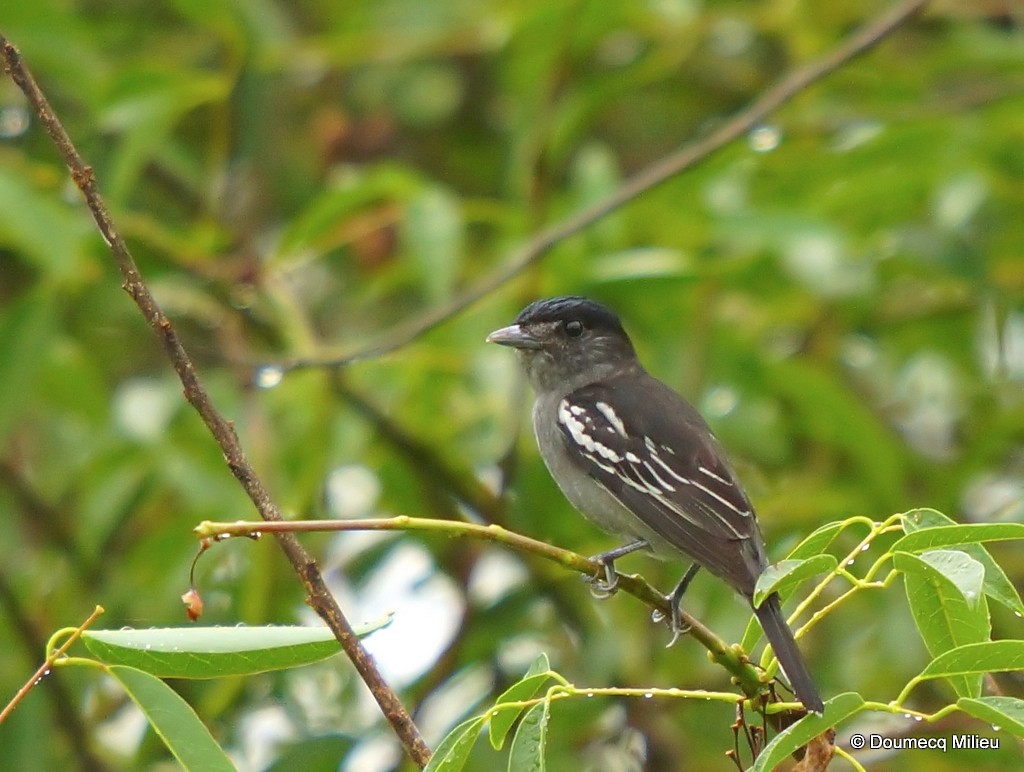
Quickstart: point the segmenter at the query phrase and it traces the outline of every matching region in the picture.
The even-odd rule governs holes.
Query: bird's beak
[[[493,331],[487,336],[486,341],[490,343],[494,343],[519,349],[539,349],[541,345],[540,341],[535,337],[526,332],[520,325],[513,325]]]

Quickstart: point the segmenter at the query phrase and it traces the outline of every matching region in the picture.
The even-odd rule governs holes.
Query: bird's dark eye
[[[583,333],[584,327],[583,323],[578,320],[571,320],[564,323],[564,329],[567,335],[571,337],[578,337]]]

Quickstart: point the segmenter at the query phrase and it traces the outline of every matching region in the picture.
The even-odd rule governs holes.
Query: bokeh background
[[[482,341],[538,295],[588,294],[618,309],[650,369],[698,404],[728,448],[758,508],[774,559],[826,521],[932,506],[961,521],[1022,521],[1024,513],[1024,10],[1017,2],[938,3],[879,47],[806,91],[747,137],[557,246],[537,265],[408,346],[343,368],[277,371],[274,362],[355,351],[496,271],[531,234],[615,190],[628,175],[718,126],[788,71],[824,53],[888,3],[749,2],[653,0],[632,3],[499,1],[37,0],[0,6],[0,31],[17,44],[87,159],[146,277],[277,501],[292,517],[420,516],[486,519],[588,555],[615,544],[576,516],[548,479],[528,433],[528,395],[510,353]],[[49,140],[8,78],[0,82],[0,684],[5,700],[39,663],[47,636],[104,605],[103,627],[181,625],[196,522],[255,517],[134,306]],[[634,598],[595,602],[577,576],[493,546],[414,535],[305,536],[354,622],[397,613],[368,643],[431,743],[514,680],[541,650],[576,685],[728,688],[726,677],[691,640],[666,651],[667,633]],[[176,684],[243,769],[387,770],[401,762],[397,747],[348,663],[339,657],[316,667],[255,678]],[[549,735],[551,769],[725,769],[733,711],[715,702],[589,699],[556,704]],[[170,763],[141,718],[99,674],[64,670],[43,682],[0,729],[1,752],[10,769],[159,769]],[[801,643],[826,695],[852,690],[886,702],[928,661],[898,585],[848,602]],[[210,624],[312,622],[299,586],[272,540],[220,544],[198,567]],[[999,752],[912,752],[870,760],[880,769],[1020,769],[1020,749],[1010,736],[954,717],[936,728],[879,718],[881,731],[922,735],[984,730],[1003,739]],[[687,608],[730,641],[739,639],[750,612],[725,586],[705,576],[687,594]],[[637,557],[621,566],[669,589],[683,569]],[[942,682],[917,689],[913,704],[926,711],[953,699]],[[1024,565],[1016,545],[995,545],[993,552],[1019,587]],[[994,607],[994,637],[1021,637],[1022,621]],[[472,768],[496,769],[503,759],[481,741]],[[1000,682],[1010,695],[1024,690],[1013,673]]]

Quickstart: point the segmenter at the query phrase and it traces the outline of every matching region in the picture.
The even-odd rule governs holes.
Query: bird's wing
[[[659,536],[749,596],[767,562],[763,542],[750,502],[725,459],[725,454],[697,411],[665,385],[643,372],[640,389],[633,378],[609,379],[571,392],[558,403],[556,421],[574,462]]]

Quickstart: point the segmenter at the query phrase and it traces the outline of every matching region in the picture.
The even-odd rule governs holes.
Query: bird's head
[[[486,341],[516,348],[532,386],[539,392],[560,391],[564,393],[628,369],[639,367],[633,346],[618,317],[604,306],[580,296],[561,296],[536,301],[522,310],[512,325],[493,331]]]

